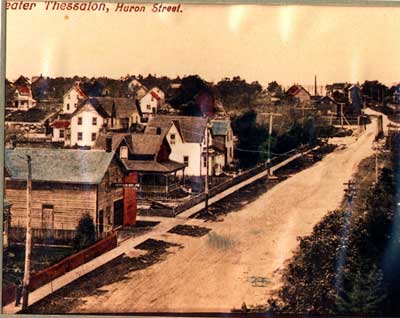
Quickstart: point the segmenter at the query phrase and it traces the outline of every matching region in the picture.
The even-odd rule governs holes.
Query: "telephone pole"
[[[273,121],[274,116],[283,116],[282,114],[278,113],[261,113],[264,115],[268,115],[269,117],[269,135],[268,139],[267,162],[268,175],[270,175],[271,161],[271,137],[272,133]]]
[[[30,267],[32,244],[32,237],[31,218],[32,220],[31,211],[31,203],[32,181],[32,177],[31,158],[28,154],[27,156],[28,173],[27,180],[27,190],[26,194],[27,204],[26,229],[26,234],[25,257],[25,261],[23,282],[22,299],[22,311],[26,310],[28,306],[29,287],[30,279]]]
[[[206,137],[205,135],[206,143],[206,156],[205,154],[206,166],[205,185],[205,191],[204,189],[205,195],[205,212],[209,214],[209,207],[208,203],[209,197],[209,121],[207,117],[206,132]]]

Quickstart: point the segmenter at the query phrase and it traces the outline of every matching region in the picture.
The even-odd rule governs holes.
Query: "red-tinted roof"
[[[150,93],[152,96],[153,97],[158,100],[162,99],[153,91],[150,92]]]
[[[68,128],[70,126],[70,122],[67,120],[55,120],[51,125],[53,128],[62,129]]]
[[[21,86],[17,87],[17,90],[20,94],[25,95],[30,95],[30,88],[27,86]]]
[[[87,96],[82,90],[78,84],[75,84],[74,87],[76,91],[77,91],[80,96],[80,97],[85,98],[87,98]]]

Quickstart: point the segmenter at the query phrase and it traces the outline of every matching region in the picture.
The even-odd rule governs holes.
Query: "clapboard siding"
[[[31,199],[32,207],[32,227],[35,228],[51,227],[51,218],[48,223],[41,223],[47,221],[42,219],[43,205],[52,205],[54,218],[53,228],[61,230],[74,230],[82,215],[89,213],[95,220],[96,214],[96,185],[85,186],[53,183],[41,184],[33,182]],[[26,227],[26,183],[10,182],[6,181],[5,197],[12,203],[11,212],[11,227]]]

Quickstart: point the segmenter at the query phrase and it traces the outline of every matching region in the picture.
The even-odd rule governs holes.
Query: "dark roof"
[[[45,120],[55,114],[56,112],[52,110],[46,110],[37,106],[35,107],[30,109],[26,111],[19,110],[13,111],[6,111],[5,120],[7,122],[20,122],[37,123],[41,123],[45,121]]]
[[[84,100],[79,103],[77,109],[72,113],[72,117],[73,116],[79,113],[80,113],[81,109],[87,104],[90,104],[103,118],[107,118],[110,117],[108,113],[107,113],[99,102],[97,98],[89,98]]]
[[[141,133],[131,134],[131,144],[132,152],[133,154],[142,155],[154,155],[158,153],[162,144],[164,136],[160,135],[146,134]]]
[[[180,163],[170,160],[162,162],[151,161],[137,160],[133,160],[121,159],[126,169],[132,171],[154,172],[163,173],[168,173],[183,169],[186,167],[185,164]]]
[[[154,128],[161,127],[162,131],[162,135],[165,134],[164,129],[169,128],[171,123],[174,123],[177,127],[181,134],[184,142],[189,143],[201,143],[203,140],[204,132],[206,128],[207,124],[207,118],[202,117],[188,116],[156,116],[151,118],[146,128],[145,133],[154,133]]]
[[[126,143],[130,148],[131,146],[131,134],[123,133],[115,133],[111,135],[106,134],[108,133],[101,132],[96,139],[95,143],[92,149],[105,150],[106,148],[106,140],[107,136],[111,137],[112,139],[112,151],[115,151],[119,146],[124,139],[125,139]]]
[[[97,151],[93,151],[62,149],[34,148],[16,148],[14,149],[5,149],[5,165],[10,174],[11,179],[18,180],[26,180],[28,175],[27,160],[27,154],[32,158],[32,180],[39,181],[70,183],[96,184],[100,183],[114,156],[114,152]]]
[[[326,100],[326,101],[331,102],[337,104],[339,103],[332,98],[333,97],[327,96],[313,96],[312,100],[313,100],[314,103],[320,103]]]
[[[101,97],[96,98],[103,108],[108,114],[111,117],[113,115],[113,107],[115,112],[115,118],[129,118],[134,113],[138,113],[137,107],[134,99],[128,98]]]
[[[212,127],[211,125],[212,134],[216,136],[218,135],[221,136],[225,136],[228,134],[230,122],[227,120],[213,120],[211,123]]]

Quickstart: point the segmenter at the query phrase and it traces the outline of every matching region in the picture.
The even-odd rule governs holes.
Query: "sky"
[[[43,2],[30,11],[7,10],[6,74],[8,79],[15,79],[21,74],[28,76],[40,75],[53,76],[106,76],[117,78],[127,74],[157,74],[171,77],[198,74],[206,80],[216,82],[225,77],[239,76],[250,82],[258,80],[263,85],[275,80],[284,85],[296,83],[313,85],[316,74],[320,85],[333,82],[361,82],[376,79],[388,85],[400,81],[400,7],[279,6],[265,5],[182,5],[180,13],[152,13],[152,5],[147,5],[144,13],[125,13],[115,12],[116,4],[107,4],[109,12],[55,11],[46,11]]]

